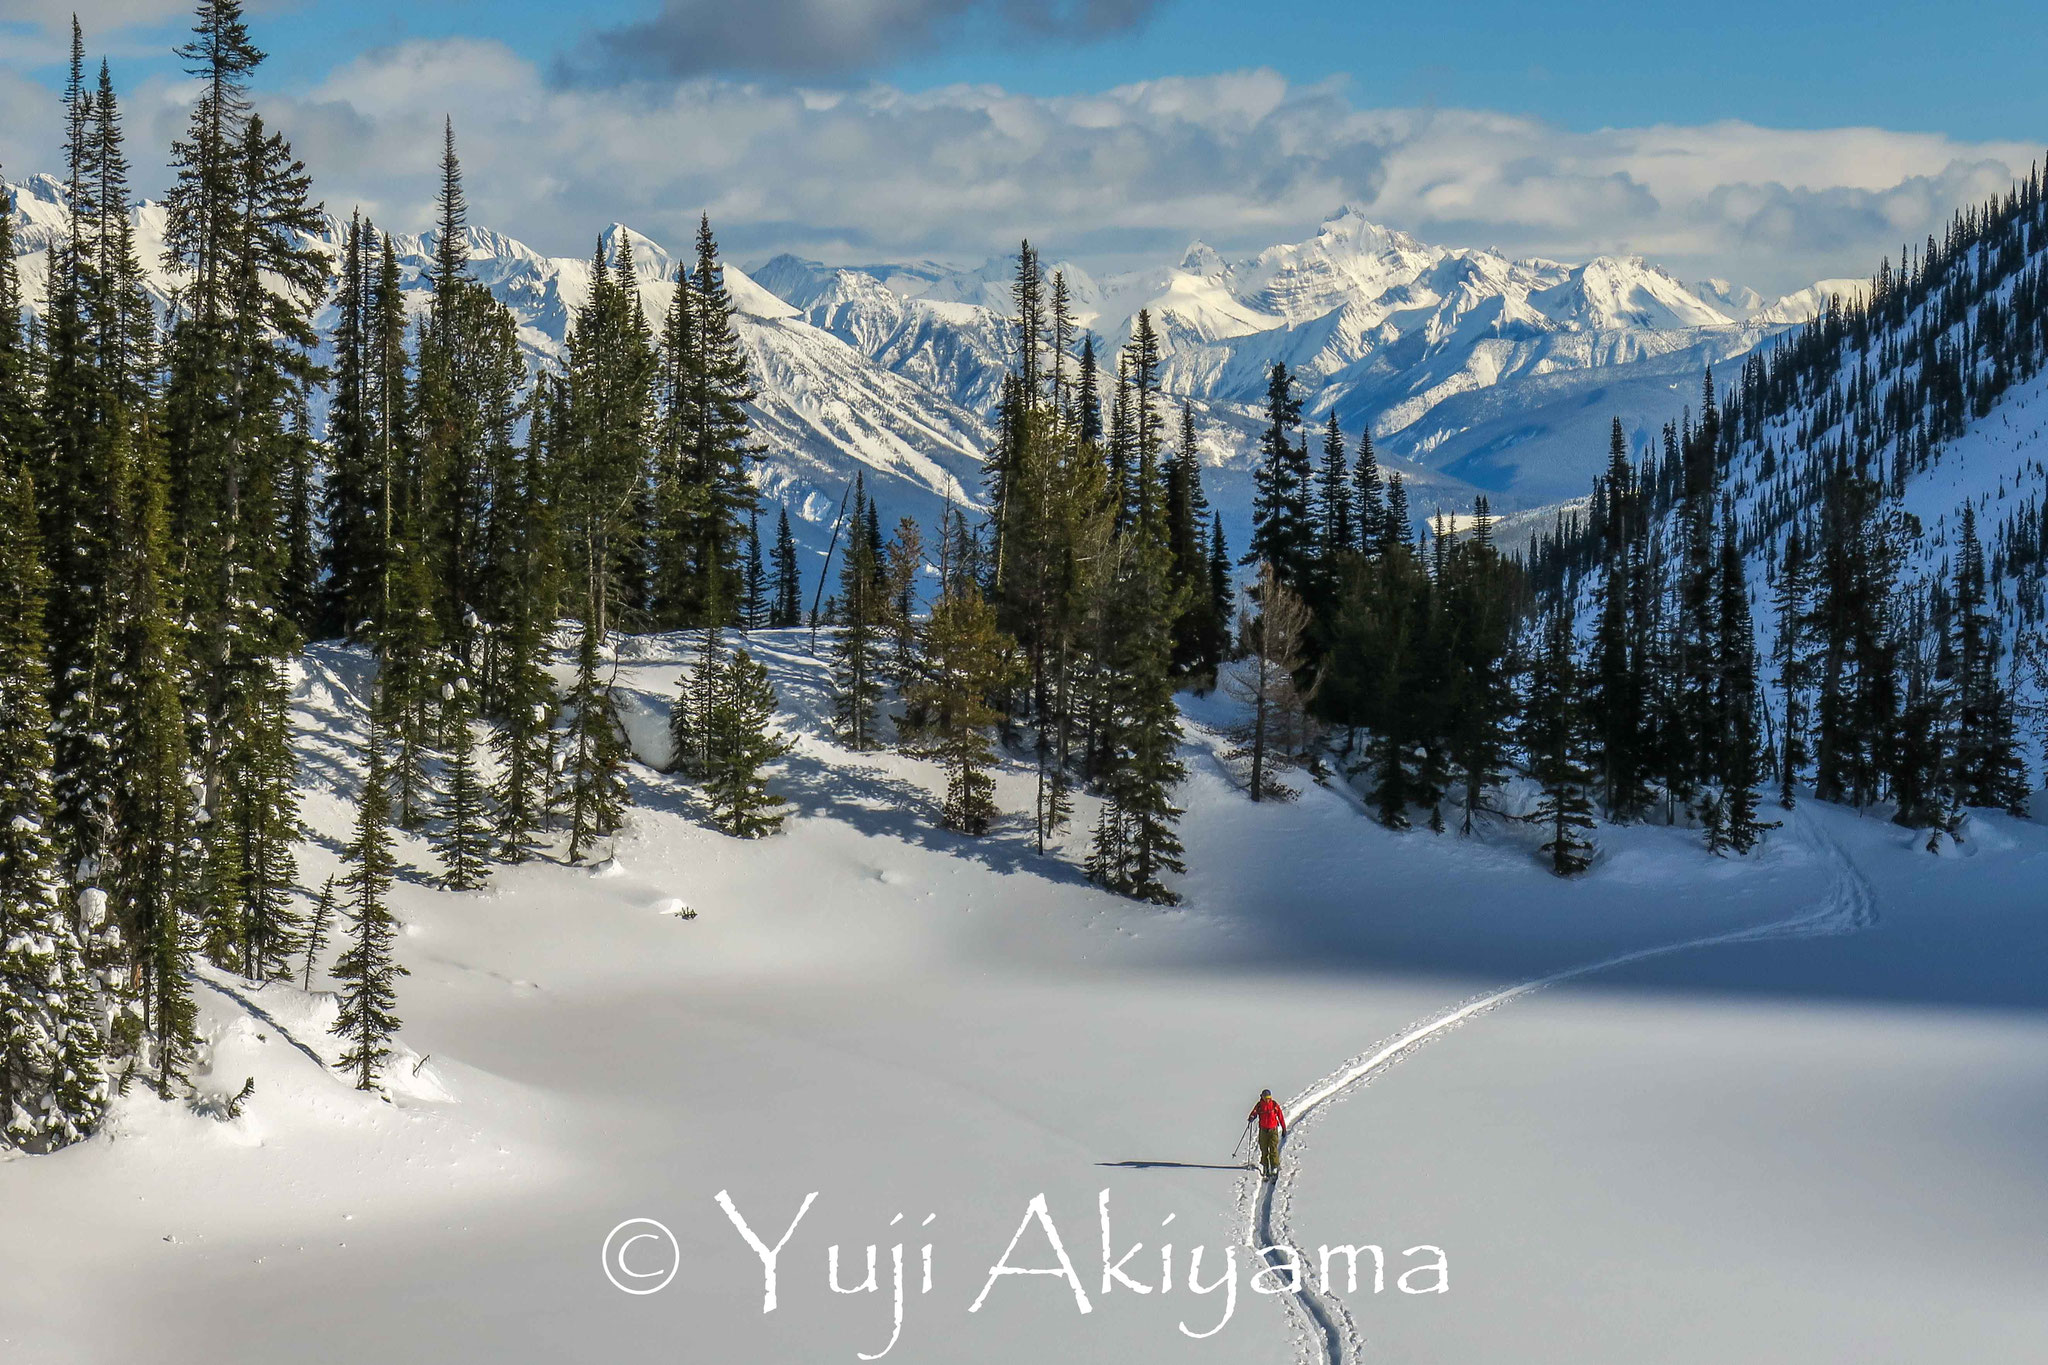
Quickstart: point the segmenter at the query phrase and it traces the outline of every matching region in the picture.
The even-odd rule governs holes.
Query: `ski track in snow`
[[[1286,1264],[1278,1249],[1290,1249],[1300,1270],[1298,1290],[1284,1299],[1295,1322],[1298,1357],[1306,1365],[1352,1365],[1364,1357],[1365,1339],[1340,1296],[1320,1289],[1315,1264],[1293,1237],[1291,1215],[1294,1183],[1305,1149],[1299,1136],[1320,1115],[1431,1040],[1484,1013],[1545,988],[1648,959],[1722,945],[1829,936],[1857,932],[1877,922],[1872,886],[1840,847],[1803,809],[1793,811],[1789,820],[1802,842],[1832,867],[1829,890],[1817,908],[1781,921],[1634,950],[1572,967],[1473,998],[1408,1028],[1347,1061],[1288,1103],[1287,1149],[1292,1155],[1276,1182],[1248,1178],[1240,1183],[1239,1200],[1245,1244],[1259,1249],[1263,1262],[1278,1269]]]

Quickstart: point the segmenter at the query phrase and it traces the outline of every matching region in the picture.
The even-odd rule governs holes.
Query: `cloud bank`
[[[705,209],[733,255],[746,260],[784,249],[841,262],[930,257],[972,262],[1030,236],[1047,254],[1105,268],[1176,253],[1196,236],[1227,252],[1300,237],[1343,202],[1428,241],[1574,260],[1601,253],[1642,254],[1688,278],[1719,274],[1771,292],[1872,269],[1878,257],[1938,230],[1956,204],[2004,188],[2037,154],[2032,147],[1872,129],[1783,131],[1736,122],[1573,132],[1536,119],[1471,109],[1360,109],[1341,82],[1299,86],[1268,70],[1152,81],[1086,95],[1046,98],[969,85],[912,93],[881,85],[832,90],[708,77],[616,87],[564,86],[496,41],[451,38],[382,48],[338,66],[317,89],[259,100],[271,122],[294,140],[331,209],[363,208],[389,227],[412,230],[430,222],[441,114],[454,113],[474,220],[556,253],[582,253],[612,219],[680,243]],[[146,86],[129,99],[139,186],[183,117],[178,86]],[[0,153],[18,175],[24,140],[54,150],[55,106],[40,136],[0,132]],[[12,114],[23,95],[0,78],[0,105]]]

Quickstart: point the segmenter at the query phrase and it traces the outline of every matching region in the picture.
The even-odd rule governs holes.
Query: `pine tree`
[[[1166,464],[1166,513],[1172,581],[1186,606],[1175,624],[1174,660],[1178,670],[1198,674],[1213,673],[1220,661],[1219,637],[1227,623],[1217,619],[1209,584],[1209,558],[1205,535],[1209,509],[1201,484],[1199,451],[1191,402],[1183,399],[1178,445]]]
[[[946,828],[976,837],[987,833],[996,819],[990,731],[1002,715],[988,700],[1015,685],[1018,672],[1015,644],[999,628],[994,610],[972,586],[956,582],[935,603],[923,634],[921,663],[904,695],[907,706],[922,718],[910,748],[943,764],[948,784],[939,822]]]
[[[105,867],[100,869],[113,913],[125,939],[134,944],[140,1025],[154,1043],[155,1086],[167,1098],[184,1082],[196,1047],[196,1014],[190,991],[195,919],[203,904],[194,892],[204,863],[194,796],[196,778],[187,739],[182,657],[167,580],[169,559],[165,480],[153,450],[145,445],[135,468],[134,537],[121,565],[119,588],[128,613],[117,655],[126,686],[110,750],[119,780],[110,802]],[[142,1040],[120,1036],[120,1047],[131,1048]]]
[[[337,903],[336,890],[337,878],[330,874],[325,880],[308,923],[303,950],[302,990],[311,992],[311,976],[314,965],[328,945]]]
[[[1724,510],[1716,589],[1717,711],[1723,722],[1716,747],[1714,774],[1718,788],[1716,821],[1709,834],[1709,850],[1719,852],[1721,843],[1741,856],[1751,851],[1767,826],[1757,821],[1758,787],[1764,776],[1765,757],[1758,713],[1760,704],[1754,629],[1742,556],[1735,538],[1733,509]]]
[[[24,328],[24,305],[15,255],[13,197],[0,182],[0,478],[11,474],[28,460],[41,441],[34,388],[36,359]]]
[[[1623,429],[1618,417],[1611,426],[1608,467],[1595,492],[1603,572],[1595,593],[1600,615],[1593,633],[1588,670],[1588,711],[1593,730],[1608,818],[1623,821],[1640,819],[1652,801],[1646,774],[1649,744],[1645,731],[1647,702],[1644,660],[1640,657],[1634,612],[1640,600],[1634,558],[1635,522],[1648,514],[1640,499]]]
[[[758,511],[750,508],[748,516],[747,548],[743,564],[743,588],[738,623],[744,633],[769,625],[770,610],[769,594],[758,530]]]
[[[1327,563],[1340,553],[1354,548],[1355,534],[1352,471],[1348,468],[1342,434],[1334,410],[1327,416],[1318,494],[1318,510],[1320,514],[1319,557]]]
[[[122,686],[118,643],[131,631],[130,605],[120,591],[121,561],[134,540],[129,467],[139,447],[154,440],[154,314],[144,293],[127,210],[126,166],[112,89],[104,66],[97,92],[85,85],[82,38],[74,18],[67,110],[67,238],[51,254],[39,368],[41,409],[31,428],[42,444],[37,457],[45,552],[51,570],[47,612],[51,659],[56,833],[64,862],[83,882],[103,862],[119,772],[107,740],[119,722]]]
[[[1212,634],[1205,648],[1219,663],[1230,655],[1230,606],[1235,593],[1232,563],[1223,528],[1221,515],[1213,515],[1209,537],[1206,582],[1209,628]]]
[[[1301,402],[1285,364],[1276,362],[1271,369],[1266,404],[1268,426],[1261,437],[1254,477],[1253,535],[1244,564],[1271,563],[1279,580],[1298,592],[1306,588],[1317,539],[1311,508],[1311,475],[1303,449],[1295,444],[1293,434],[1300,425]]]
[[[1387,506],[1383,482],[1378,469],[1369,425],[1361,431],[1358,451],[1352,472],[1353,486],[1353,504],[1360,549],[1367,554],[1377,554],[1386,536],[1387,520]]]
[[[703,724],[707,739],[700,779],[717,828],[730,836],[755,839],[775,832],[784,820],[783,802],[771,795],[761,769],[792,749],[793,742],[768,730],[777,702],[766,668],[742,648],[733,652],[723,663],[714,658],[705,664],[717,679]]]
[[[557,708],[556,684],[547,669],[562,588],[559,537],[553,500],[555,465],[564,422],[557,381],[547,379],[537,386],[527,444],[515,471],[499,490],[512,503],[507,512],[513,533],[499,546],[503,558],[493,574],[502,586],[506,617],[493,634],[497,676],[496,701],[501,721],[491,740],[499,775],[493,790],[499,857],[520,864],[533,854],[557,804],[554,724]]]
[[[1789,811],[1795,804],[1794,788],[1810,759],[1807,737],[1808,696],[1812,677],[1810,593],[1812,586],[1805,540],[1796,527],[1787,533],[1785,548],[1779,562],[1773,600],[1776,629],[1775,652],[1782,709],[1777,767],[1779,776],[1779,805]]]
[[[916,668],[917,643],[916,611],[917,583],[924,561],[924,549],[921,531],[914,517],[900,517],[896,530],[884,550],[881,563],[881,606],[893,651],[888,666],[889,679],[900,689],[909,682]]]
[[[1596,850],[1585,834],[1595,823],[1587,793],[1593,778],[1586,761],[1587,741],[1585,719],[1580,705],[1581,673],[1573,651],[1573,631],[1569,611],[1559,610],[1546,623],[1532,664],[1530,684],[1523,708],[1522,739],[1531,774],[1541,786],[1542,797],[1527,818],[1545,828],[1550,836],[1540,849],[1550,856],[1551,869],[1561,877],[1586,871]]]
[[[1893,767],[1892,740],[1899,730],[1898,649],[1893,602],[1898,553],[1893,510],[1885,507],[1881,486],[1864,471],[1842,460],[1834,465],[1824,485],[1820,550],[1815,579],[1814,612],[1818,645],[1816,729],[1816,797],[1865,807],[1880,798],[1885,773]]]
[[[1097,662],[1104,669],[1102,747],[1108,759],[1099,781],[1106,800],[1095,829],[1086,870],[1091,880],[1122,895],[1159,904],[1178,904],[1179,895],[1164,884],[1164,874],[1184,871],[1176,827],[1182,811],[1172,804],[1172,791],[1186,775],[1177,753],[1181,734],[1171,670],[1171,623],[1179,609],[1168,581],[1165,542],[1142,523],[1118,545],[1115,570],[1103,584],[1110,606],[1103,614],[1105,646]]]
[[[326,291],[326,257],[309,242],[325,224],[303,166],[249,105],[248,76],[265,57],[249,40],[237,0],[202,0],[193,39],[177,51],[201,89],[185,133],[172,147],[177,180],[165,199],[165,264],[187,280],[168,351],[165,423],[171,534],[178,548],[183,613],[195,627],[186,636],[201,719],[198,750],[207,838],[206,870],[199,887],[208,948],[218,961],[239,954],[246,969],[281,970],[282,955],[263,948],[264,937],[288,942],[290,852],[298,824],[283,676],[299,640],[282,592],[289,570],[284,525],[298,447],[291,418],[316,378],[312,311]]]
[[[1491,506],[1484,496],[1475,498],[1472,528],[1450,546],[1443,581],[1435,598],[1439,618],[1434,628],[1444,673],[1439,724],[1447,759],[1456,772],[1463,791],[1462,834],[1472,834],[1475,815],[1486,808],[1486,793],[1504,780],[1516,703],[1512,685],[1517,575],[1494,547]]]
[[[866,503],[863,477],[857,474],[852,512],[853,528],[842,561],[838,629],[832,650],[835,724],[849,748],[862,752],[878,746],[877,715],[882,689],[882,630],[884,617],[883,588],[873,540],[864,529]]]
[[[441,722],[445,733],[443,770],[445,787],[440,800],[440,824],[434,843],[443,865],[443,883],[453,890],[474,890],[487,883],[492,827],[485,786],[478,768],[475,731],[477,694],[466,677],[458,676],[445,689]]]
[[[629,270],[619,268],[600,241],[593,259],[590,297],[573,319],[567,343],[568,430],[561,477],[562,526],[580,607],[577,615],[601,638],[616,626],[621,607],[645,592],[645,584],[635,582],[646,530],[638,524],[648,485],[654,414],[655,351]]]
[[[2015,729],[2013,703],[1999,675],[2001,651],[1997,621],[1990,608],[1983,551],[1972,503],[1965,501],[1950,609],[1956,699],[1951,749],[1955,799],[1958,806],[2002,808],[2023,816],[2030,791]]]
[[[344,244],[335,295],[334,362],[328,421],[330,463],[323,488],[326,530],[324,623],[335,632],[356,639],[382,617],[386,502],[386,477],[373,398],[375,374],[371,344],[375,232],[359,213],[352,214]]]
[[[330,972],[339,989],[339,1013],[330,1031],[346,1045],[335,1065],[363,1091],[378,1090],[379,1075],[392,1054],[391,1039],[401,1025],[396,1013],[396,979],[409,974],[395,959],[397,924],[386,903],[397,864],[391,836],[390,778],[383,768],[382,741],[373,712],[368,723],[365,744],[366,774],[358,801],[354,836],[344,853],[350,869],[340,883],[341,901],[349,916],[348,944]]]
[[[44,585],[35,497],[29,472],[0,462],[0,1140],[19,1148],[47,1150],[81,1139],[96,1129],[107,1103],[99,1025],[102,990],[88,970],[64,900],[51,833],[52,803],[43,627]]]
[[[801,572],[786,506],[778,509],[778,526],[772,557],[771,597],[772,603],[770,625],[775,628],[794,628],[802,624],[802,589]]]
[[[761,452],[753,443],[747,406],[756,397],[746,353],[738,335],[735,306],[726,288],[717,245],[707,217],[699,222],[694,272],[681,271],[664,327],[660,362],[662,410],[658,502],[663,561],[660,570],[660,621],[668,627],[735,624],[746,593],[744,547],[758,499],[748,471]]]
[[[1395,471],[1387,480],[1387,510],[1379,542],[1378,553],[1383,558],[1396,548],[1405,548],[1411,544],[1414,534],[1408,499],[1403,478]]]
[[[569,719],[565,741],[565,778],[570,821],[569,862],[580,862],[594,844],[612,836],[621,825],[628,800],[623,771],[625,744],[608,680],[601,678],[601,641],[597,629],[586,623],[580,634],[575,678],[567,699]]]

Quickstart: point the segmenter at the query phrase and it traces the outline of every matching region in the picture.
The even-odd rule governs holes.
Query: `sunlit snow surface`
[[[1710,859],[1684,830],[1602,830],[1603,857],[1584,881],[1560,883],[1535,863],[1532,830],[1493,820],[1474,837],[1383,831],[1344,792],[1307,784],[1299,802],[1253,806],[1226,784],[1209,725],[1229,719],[1221,700],[1189,698],[1186,907],[1166,912],[1102,896],[1077,874],[1092,807],[1049,858],[1016,816],[978,843],[934,831],[935,770],[892,754],[851,755],[822,735],[823,675],[802,632],[758,635],[799,745],[775,780],[795,808],[784,835],[745,844],[706,831],[682,785],[636,767],[633,824],[601,868],[503,868],[482,894],[434,890],[430,849],[402,838],[402,1055],[388,1103],[332,1076],[331,997],[204,972],[202,1105],[128,1096],[104,1136],[54,1157],[0,1161],[0,1360],[14,1361],[851,1361],[890,1340],[889,1249],[905,1245],[910,1295],[893,1361],[1316,1361],[1326,1339],[1299,1303],[1249,1293],[1214,1338],[1223,1297],[1186,1292],[1187,1252],[1205,1246],[1205,1283],[1246,1228],[1255,1190],[1230,1153],[1260,1086],[1291,1102],[1410,1029],[1476,997],[1622,953],[1821,915],[1843,932],[1694,948],[1567,980],[1479,1012],[1312,1110],[1277,1194],[1293,1241],[1383,1245],[1388,1290],[1339,1296],[1359,1360],[1602,1362],[2032,1361],[2047,1334],[2048,930],[2041,913],[2048,830],[2001,816],[1972,817],[1964,844],[1936,858],[1883,820],[1807,806],[1748,863]],[[347,836],[366,660],[325,646],[309,653],[295,687],[309,838],[300,879],[318,885]],[[689,649],[670,637],[625,641],[618,667],[635,748],[661,758],[663,708]],[[1059,1280],[1010,1278],[966,1311],[1040,1192],[1092,1301],[1085,1318]],[[621,1294],[599,1264],[606,1233],[637,1216],[674,1230],[680,1270],[661,1294]],[[763,1315],[760,1265],[713,1199],[722,1190],[772,1243],[811,1191],[820,1196],[782,1255],[778,1311]],[[1135,1279],[1157,1284],[1159,1243],[1176,1245],[1173,1292],[1101,1294],[1100,1190]],[[1403,1296],[1392,1280],[1419,1243],[1447,1250],[1450,1292]],[[851,1287],[878,1245],[881,1293],[834,1295],[825,1272],[833,1242]],[[1012,766],[998,788],[1006,810],[1028,808],[1031,772]],[[241,1119],[222,1121],[219,1098],[258,1081]],[[934,1245],[934,1291],[918,1293],[918,1256]],[[1049,1264],[1043,1240],[1026,1237],[1016,1263]]]

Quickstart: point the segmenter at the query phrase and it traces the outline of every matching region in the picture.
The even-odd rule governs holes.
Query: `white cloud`
[[[292,138],[331,208],[361,207],[392,228],[415,229],[429,222],[442,114],[454,113],[473,217],[551,252],[578,254],[614,218],[679,243],[707,209],[731,252],[745,259],[788,248],[829,259],[982,258],[1028,235],[1050,255],[1103,263],[1173,254],[1198,235],[1227,252],[1301,236],[1344,201],[1426,240],[1574,259],[1602,252],[1643,254],[1688,278],[1716,274],[1774,291],[1871,269],[1879,255],[1938,231],[1956,205],[2003,188],[2035,155],[2031,147],[1871,129],[1785,131],[1734,123],[1572,132],[1529,118],[1477,110],[1356,109],[1340,83],[1300,87],[1267,70],[1167,79],[1073,97],[1041,98],[978,85],[911,93],[884,86],[819,91],[710,78],[615,89],[563,87],[495,41],[457,38],[385,48],[345,62],[309,93],[261,98],[268,119]],[[129,101],[137,168],[153,165],[178,120],[174,87],[146,86]],[[17,107],[0,73],[0,113]]]

